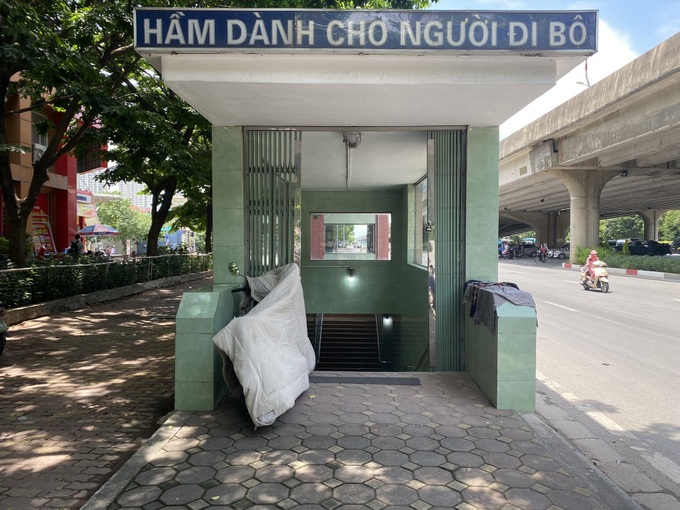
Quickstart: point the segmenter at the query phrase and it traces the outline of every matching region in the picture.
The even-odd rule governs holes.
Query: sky
[[[581,10],[599,10],[598,52],[587,60],[587,81],[585,64],[580,65],[558,81],[556,86],[500,126],[500,139],[504,138],[584,90],[586,81],[592,85],[680,31],[680,0],[534,0],[440,0],[432,8],[442,10],[508,10],[512,11]]]

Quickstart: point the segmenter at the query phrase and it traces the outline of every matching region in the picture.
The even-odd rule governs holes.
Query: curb
[[[80,510],[106,510],[125,489],[141,470],[148,464],[149,460],[167,444],[176,434],[191,416],[192,412],[180,411],[175,411],[163,422],[159,428],[133,455],[121,468],[117,470],[109,480],[82,506]]]
[[[520,415],[532,430],[537,438],[550,452],[555,460],[572,468],[574,477],[579,480],[582,486],[594,488],[601,501],[609,507],[619,510],[644,510],[639,504],[617,484],[596,467],[591,464],[588,460],[562,433],[543,417],[539,416],[538,408],[535,414],[521,413]]]
[[[6,310],[5,322],[10,326],[29,320],[65,311],[81,309],[91,305],[119,299],[159,288],[201,279],[211,276],[212,270],[202,272],[163,278],[133,285],[73,296],[38,304]]]
[[[680,282],[680,274],[658,272],[643,270],[630,269],[607,267],[608,273],[612,275],[638,277],[659,280],[667,280]],[[574,264],[565,262],[561,264],[564,269],[579,271],[581,266],[578,264]]]

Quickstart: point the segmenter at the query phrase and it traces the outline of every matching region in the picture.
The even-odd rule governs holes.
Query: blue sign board
[[[590,55],[597,50],[597,11],[456,11],[394,10],[390,11],[366,10],[296,10],[174,9],[140,8],[135,10],[135,46],[137,50],[180,51],[236,50],[241,51],[292,50],[359,51],[363,52],[396,51],[514,52],[527,54],[552,52]]]

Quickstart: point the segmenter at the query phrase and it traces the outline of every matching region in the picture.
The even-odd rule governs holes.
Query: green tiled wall
[[[536,372],[536,311],[531,307],[517,306],[507,302],[498,307],[494,334],[483,324],[475,325],[470,317],[466,314],[466,364],[467,370],[485,394],[498,409],[511,409],[522,412],[535,412]],[[469,303],[465,309],[469,314]]]
[[[496,281],[498,277],[498,263],[497,256],[499,184],[498,178],[499,142],[497,127],[482,127],[470,126],[467,135],[467,157],[465,255],[465,280],[475,279],[480,280]]]
[[[213,171],[212,178],[213,194],[216,198],[213,203],[213,252],[214,256],[213,281],[218,284],[242,283],[242,279],[229,274],[228,267],[229,262],[236,262],[241,270],[245,269],[244,198],[244,180],[243,129],[239,127],[223,127],[213,126]]]
[[[176,317],[175,362],[175,409],[190,411],[213,410],[226,393],[226,386],[222,374],[222,357],[212,341],[214,335],[234,317],[235,303],[231,290],[234,286],[217,285],[187,292],[183,296]]]
[[[373,191],[321,192],[303,191],[301,199],[302,207],[302,238],[301,275],[307,313],[329,313],[340,314],[381,313],[398,314],[402,307],[402,280],[400,276],[406,260],[406,221],[403,206],[404,189]],[[391,261],[375,261],[309,260],[309,217],[312,213],[351,212],[391,213]],[[354,268],[354,279],[348,279],[347,266]]]

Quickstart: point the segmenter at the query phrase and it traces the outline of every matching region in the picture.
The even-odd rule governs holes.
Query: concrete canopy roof
[[[426,144],[423,129],[456,126],[497,126],[552,87],[558,79],[585,59],[585,55],[559,54],[525,56],[515,53],[491,54],[415,53],[399,54],[333,54],[313,52],[270,53],[220,52],[175,53],[142,49],[141,54],[154,65],[167,85],[216,126],[294,127],[327,131],[315,141],[333,144],[329,149],[310,149],[311,133],[303,135],[303,189],[347,189],[347,154],[344,149],[343,131],[374,131],[354,153],[351,189],[374,189],[413,183],[426,174]],[[421,149],[411,152],[418,143]]]

